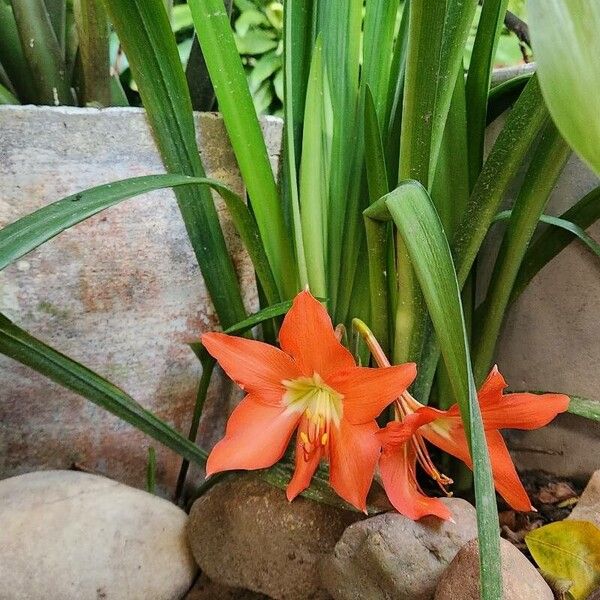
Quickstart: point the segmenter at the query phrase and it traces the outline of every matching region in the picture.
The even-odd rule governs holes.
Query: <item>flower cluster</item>
[[[379,366],[375,368],[357,366],[352,354],[340,343],[326,309],[306,290],[297,296],[283,322],[280,332],[280,349],[265,343],[219,333],[208,333],[202,336],[202,343],[224,370],[247,394],[233,412],[228,422],[224,438],[215,446],[207,461],[207,476],[221,471],[270,467],[282,458],[295,431],[295,472],[287,487],[287,496],[290,501],[308,487],[321,460],[329,462],[330,484],[339,496],[360,510],[366,511],[366,498],[377,468],[389,499],[398,511],[413,519],[433,514],[445,519],[451,518],[448,509],[441,501],[423,494],[416,477],[417,462],[443,489],[452,482],[437,470],[428,454],[425,442],[430,442],[471,466],[470,454],[457,405],[445,411],[423,406],[408,393],[407,389],[416,377],[416,364],[390,365],[385,356],[374,354]],[[531,510],[531,503],[521,483],[499,430],[503,428],[531,429],[543,426],[568,407],[569,397],[556,394],[503,394],[506,383],[495,367],[479,391],[479,398],[497,490],[514,509],[524,511]],[[375,419],[391,404],[396,418],[381,430]]]

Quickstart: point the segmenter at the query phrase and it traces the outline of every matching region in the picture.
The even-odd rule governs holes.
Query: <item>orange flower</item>
[[[417,375],[414,363],[386,368],[357,367],[351,354],[337,339],[330,319],[322,305],[306,291],[297,296],[281,327],[280,334],[281,350],[265,343],[218,333],[209,333],[202,336],[202,343],[225,371],[247,394],[233,412],[228,422],[225,436],[214,448],[207,461],[207,475],[226,470],[267,468],[281,459],[296,428],[295,472],[287,488],[287,496],[290,501],[309,486],[312,477],[322,459],[330,462],[330,484],[339,495],[360,510],[366,510],[366,499],[380,452],[380,445],[375,435],[378,429],[375,419],[385,407],[404,392]]]
[[[410,446],[418,448],[424,446],[423,438],[472,467],[472,463],[464,430],[457,404],[445,411],[422,405],[407,392],[394,404],[399,420],[389,424],[378,435],[383,447],[380,468],[386,492],[397,509],[415,519],[426,514],[436,514],[442,517],[439,500],[433,506],[431,498],[422,499],[414,475],[418,451],[410,450]],[[512,508],[519,511],[529,511],[534,509],[517,473],[503,438],[499,430],[505,428],[531,430],[545,426],[560,413],[568,410],[569,396],[558,394],[502,393],[507,384],[495,365],[478,392],[478,396],[496,489]],[[450,481],[425,462],[424,468],[443,486]]]

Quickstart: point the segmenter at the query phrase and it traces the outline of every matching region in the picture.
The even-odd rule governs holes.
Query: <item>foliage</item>
[[[558,219],[564,232],[557,241],[543,232],[532,244],[555,182],[569,156],[569,148],[550,119],[536,75],[496,92],[511,110],[488,156],[483,154],[492,74],[508,0],[484,0],[474,37],[472,27],[478,9],[478,0],[413,0],[407,5],[397,0],[286,1],[282,25],[280,5],[237,0],[233,21],[222,0],[194,0],[174,7],[171,22],[162,0],[103,0],[126,56],[126,62],[113,39],[113,61],[119,57],[121,75],[138,91],[170,178],[190,239],[223,328],[247,322],[239,287],[207,184],[222,193],[256,268],[263,311],[287,301],[307,285],[326,302],[331,317],[349,330],[354,316],[370,324],[394,363],[417,362],[420,374],[411,391],[423,404],[458,404],[474,468],[482,567],[482,598],[489,600],[501,597],[496,504],[482,419],[474,390],[489,370],[507,307],[536,272],[600,215],[588,195]],[[207,454],[187,439],[146,411],[120,389],[33,337],[8,320],[0,318],[0,350],[127,420],[191,461],[202,463]],[[249,207],[222,187],[205,179],[194,131],[192,82],[181,66],[195,51],[187,33],[195,28],[204,66],[198,77],[209,77],[246,187]],[[148,186],[136,178],[64,199],[5,228],[0,234],[4,265],[68,227]],[[519,170],[527,170],[507,220],[489,288],[476,275],[478,253]],[[272,171],[256,112],[279,109],[286,120],[279,182]],[[257,335],[274,344],[279,321],[272,312]],[[56,69],[56,52],[29,57],[39,68]],[[279,463],[264,475],[280,485],[287,468]],[[204,380],[193,417],[197,428],[206,389]],[[368,351],[357,345],[355,356],[363,365],[369,361]],[[578,402],[578,414],[598,417],[585,403]],[[307,494],[323,499],[327,496],[311,487]],[[59,215],[60,226],[47,220],[48,214]],[[465,68],[465,53],[472,42],[471,58]],[[99,20],[88,8],[86,23]],[[98,43],[90,38],[87,53]]]

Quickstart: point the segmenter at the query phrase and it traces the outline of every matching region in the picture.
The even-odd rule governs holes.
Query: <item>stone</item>
[[[501,551],[503,586],[503,600],[553,600],[554,596],[550,588],[538,571],[520,551],[507,540],[501,539]],[[479,557],[477,540],[472,540],[461,549],[441,577],[435,593],[434,600],[480,600],[479,573]]]
[[[596,470],[592,476],[584,490],[578,502],[571,513],[568,518],[576,520],[590,521],[600,528],[600,470]]]
[[[255,474],[245,474],[218,483],[195,502],[190,513],[188,532],[192,552],[203,572],[212,580],[230,586],[244,588],[265,594],[277,600],[319,600],[329,597],[320,587],[318,563],[334,546],[347,526],[364,517],[362,514],[328,506],[300,497],[289,503],[283,490],[268,485]]]
[[[26,474],[0,481],[0,579],[2,586],[0,597],[12,600],[45,600],[51,598],[63,600],[99,599],[112,600],[180,600],[192,585],[197,569],[186,541],[185,528],[188,515],[168,501],[103,477],[72,471],[44,471]]]
[[[186,596],[184,600],[269,600],[268,596],[248,590],[223,585],[212,581],[203,573]]]
[[[45,342],[96,371],[132,395],[138,402],[185,433],[189,429],[201,367],[187,343],[199,339],[200,333],[217,328],[217,320],[171,190],[160,190],[125,201],[67,230],[0,272],[0,311]],[[165,172],[143,109],[4,106],[0,107],[0,227],[62,197],[99,184],[130,177]],[[75,464],[137,487],[144,487],[148,437],[98,407],[5,356],[0,356],[0,478],[40,469],[66,469]],[[244,188],[222,119],[214,113],[195,114],[198,142],[208,175],[242,194]],[[200,429],[199,442],[208,449],[221,437],[227,415],[239,398],[237,390],[217,371],[210,389]],[[241,282],[246,306],[252,312],[258,308],[253,268],[236,233],[222,200],[213,194],[225,236]],[[157,487],[164,496],[173,491],[181,461],[175,453],[157,444]],[[281,140],[281,120],[269,116],[260,120],[273,166],[277,165]]]
[[[321,572],[323,585],[335,600],[389,599],[400,600],[431,600],[439,577],[463,545],[477,535],[476,513],[474,507],[464,500],[457,498],[442,498],[443,502],[450,508],[455,522],[443,521],[435,517],[426,517],[416,522],[395,512],[388,512],[363,520],[348,527],[335,547],[333,553],[323,562]]]

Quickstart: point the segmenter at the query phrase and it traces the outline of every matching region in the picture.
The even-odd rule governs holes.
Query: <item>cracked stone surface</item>
[[[198,340],[200,333],[217,328],[217,321],[171,190],[162,190],[129,199],[68,230],[0,272],[0,311],[37,337],[112,381],[144,406],[183,432],[188,431],[201,367],[186,342]],[[86,188],[124,178],[165,172],[142,110],[129,108],[94,109],[0,106],[0,228],[53,201]],[[149,438],[103,410],[4,356],[0,356],[0,478],[38,469],[68,468],[74,463],[132,485],[143,487]],[[222,120],[215,114],[195,115],[199,144],[208,176],[221,181],[240,194],[244,189]],[[221,435],[225,419],[240,396],[218,373],[209,394],[199,438],[209,448]],[[258,308],[253,271],[221,200],[215,194],[215,202],[243,289],[248,310]],[[157,484],[163,495],[173,491],[181,458],[157,443]],[[261,121],[272,163],[276,167],[280,145],[281,121],[269,117]]]
[[[0,579],[3,583],[0,598],[14,600],[43,600],[49,598],[68,600],[91,598],[111,600],[179,600],[192,585],[197,569],[187,544],[185,530],[188,518],[185,512],[166,500],[102,477],[74,471],[42,471],[0,480]]]
[[[335,600],[385,599],[396,600],[432,600],[438,579],[463,545],[477,535],[476,515],[474,507],[464,500],[457,498],[443,498],[443,502],[449,506],[455,522],[443,521],[435,517],[427,517],[416,522],[394,512],[385,513],[358,522],[347,528],[331,554],[321,564],[321,575],[323,585]]]

